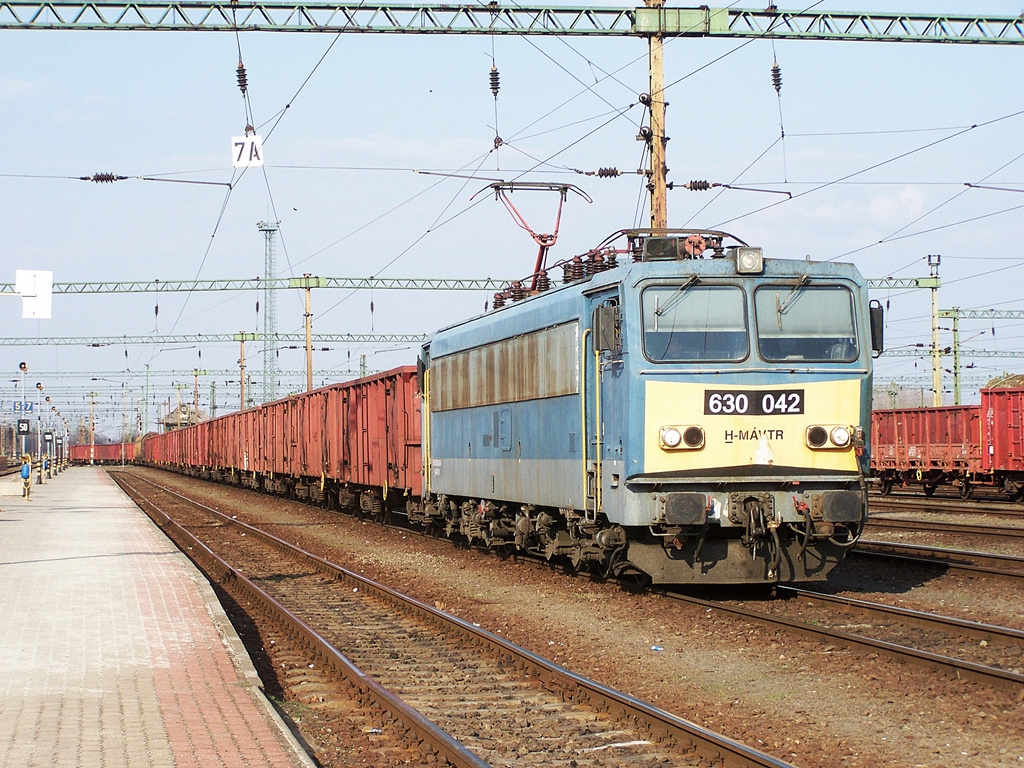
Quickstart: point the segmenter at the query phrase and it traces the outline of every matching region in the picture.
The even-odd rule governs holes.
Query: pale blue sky
[[[592,205],[570,197],[552,261],[585,251],[612,231],[647,221],[641,178],[633,173],[609,181],[570,173],[608,165],[635,172],[641,162],[636,94],[647,90],[646,44],[638,39],[568,39],[345,35],[295,34],[245,33],[240,40],[255,123],[266,138],[266,169],[246,172],[225,203],[226,187],[136,180],[141,175],[209,182],[230,181],[229,139],[244,132],[246,115],[236,80],[239,47],[233,34],[199,33],[0,31],[0,260],[8,283],[17,268],[52,269],[56,281],[256,277],[263,271],[263,241],[255,223],[280,218],[279,271],[282,275],[512,277],[530,272],[537,248],[491,196],[470,197],[489,183],[416,174],[411,169],[433,169],[509,179],[549,158],[528,180],[576,183],[595,199]],[[670,225],[723,228],[765,249],[766,256],[852,260],[867,277],[927,276],[926,255],[942,254],[940,307],[1021,309],[1021,193],[965,188],[965,182],[1022,190],[1024,46],[796,42],[679,39],[666,45],[670,181],[697,179],[790,191],[794,200],[750,192],[669,193]],[[55,296],[52,320],[22,321],[18,299],[0,301],[0,322],[7,337],[259,331],[255,294]],[[94,387],[119,414],[121,381],[138,389],[146,363],[154,370],[234,369],[237,345],[195,348],[127,347],[0,347],[4,406],[16,392],[10,382],[23,358],[33,371],[127,371],[103,383],[71,378],[43,382],[67,414],[88,410],[83,393]],[[314,331],[321,333],[423,333],[483,310],[486,294],[314,291]],[[927,292],[878,294],[889,305],[887,336],[891,348],[930,341]],[[1020,14],[1020,3],[820,3],[818,9]],[[1019,322],[962,322],[963,337],[978,349],[1023,350]],[[373,369],[413,362],[415,351],[334,348],[317,356],[316,367],[343,369],[366,353]],[[522,194],[514,198],[536,230],[548,231],[554,218],[555,197]],[[299,293],[277,293],[278,331],[298,332],[303,312]],[[880,359],[876,377],[929,374],[927,361]],[[974,375],[1024,369],[1024,361],[976,359]],[[66,178],[110,171],[133,178],[104,186]],[[281,350],[279,368],[302,370],[302,352]],[[237,407],[224,376],[218,378],[219,409]],[[502,79],[496,108],[488,83],[492,56]],[[262,346],[250,344],[247,363],[259,379]],[[782,67],[781,102],[770,82],[773,60]],[[506,146],[494,153],[495,121]],[[206,410],[210,384],[203,380],[200,397]]]

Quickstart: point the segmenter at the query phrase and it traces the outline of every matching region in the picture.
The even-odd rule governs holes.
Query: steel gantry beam
[[[188,334],[184,335],[99,336],[95,337],[26,337],[20,338],[0,337],[0,346],[87,346],[94,347],[163,344],[172,344],[237,343],[239,339],[237,334]],[[426,335],[420,334],[322,334],[313,336],[314,343],[375,344],[420,343],[427,339]],[[305,344],[305,334],[278,334],[275,341],[283,343]],[[246,340],[258,341],[263,339],[261,334],[248,334]]]
[[[1017,320],[1024,319],[1024,310],[967,309],[953,308],[951,309],[939,309],[938,316],[944,318],[967,319],[979,319],[992,320],[996,319],[1011,320]]]
[[[269,280],[261,278],[241,279],[115,281],[90,282],[53,282],[53,294],[82,294],[192,292],[224,291],[277,290],[295,288],[292,278],[282,277]],[[320,277],[318,287],[325,288],[357,290],[439,290],[462,291],[501,290],[512,281],[487,278],[475,279],[421,278],[396,278]],[[0,293],[14,292],[14,283],[0,283]]]
[[[258,278],[191,280],[162,280],[79,282],[53,282],[53,293],[71,295],[133,293],[153,293],[276,290],[295,289],[294,278],[282,277],[269,280]],[[434,278],[318,277],[318,288],[354,290],[434,290],[457,291],[498,291],[507,287],[513,279],[477,278]],[[874,289],[908,289],[937,287],[937,278],[888,278],[868,279],[868,287]],[[0,293],[14,293],[14,283],[0,283]]]
[[[1024,351],[1009,350],[1005,351],[968,349],[962,348],[959,352],[960,356],[979,358],[1024,358]],[[882,353],[881,357],[889,358],[894,357],[930,357],[932,353],[930,348],[922,347],[918,349],[903,349],[887,350]],[[939,356],[944,357],[950,357],[953,353],[952,348],[939,349]]]
[[[762,9],[691,7],[665,7],[663,0],[646,0],[645,7],[591,8],[580,6],[504,6],[497,2],[482,4],[389,4],[252,1],[179,2],[92,0],[0,0],[0,29],[208,31],[275,31],[279,32],[455,34],[636,37],[648,40],[650,88],[646,97],[651,119],[647,127],[650,226],[657,229],[668,227],[666,146],[663,49],[666,38],[755,38],[845,41],[1000,44],[1024,44],[1024,19],[1020,16],[974,16],[970,15],[792,11],[780,10],[772,3]]]
[[[318,32],[580,36],[685,37],[770,37],[782,39],[1010,44],[1024,42],[1024,20],[1018,17],[934,14],[786,11],[771,5],[758,9],[691,7],[606,7],[479,4],[391,4],[311,2],[197,2],[82,0],[0,0],[0,29]]]
[[[193,371],[189,369],[174,370],[126,371],[44,371],[34,372],[33,376],[41,380],[86,379],[97,380],[113,380],[109,383],[120,385],[132,380],[138,381],[148,376],[153,379],[178,378],[189,378],[193,376]],[[334,369],[313,371],[316,377],[349,377],[361,375],[361,370]],[[238,368],[232,369],[206,369],[201,378],[210,378],[238,376]],[[289,371],[279,370],[277,374],[283,378],[297,378],[306,376],[306,371]]]

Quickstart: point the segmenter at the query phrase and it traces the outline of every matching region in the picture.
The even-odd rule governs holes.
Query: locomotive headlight
[[[703,448],[705,441],[705,432],[700,426],[662,426],[659,435],[661,447],[666,450],[695,450]]]
[[[822,426],[811,426],[806,431],[806,440],[809,447],[814,448],[821,448],[827,446],[828,437],[828,433]]]
[[[762,272],[764,268],[762,248],[744,247],[736,248],[736,269],[739,274],[758,274]]]
[[[660,432],[660,438],[662,446],[666,448],[673,449],[678,447],[682,441],[682,434],[676,427],[668,426],[662,428]]]
[[[805,432],[805,440],[808,447],[818,450],[834,450],[839,449],[844,450],[850,448],[854,443],[854,432],[851,427],[844,425],[815,425],[807,428]]]
[[[851,432],[849,428],[844,426],[835,426],[830,433],[830,441],[836,446],[842,448],[849,446],[851,442]]]

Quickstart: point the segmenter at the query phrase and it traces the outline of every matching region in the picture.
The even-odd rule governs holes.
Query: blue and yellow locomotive
[[[420,364],[423,399],[423,506],[414,514],[489,547],[507,546],[602,573],[679,584],[803,582],[823,579],[860,535],[866,518],[872,351],[881,351],[881,307],[869,305],[865,281],[851,264],[763,258],[762,252],[723,232],[688,230],[627,230],[585,255],[565,262],[563,283],[551,288],[545,270],[496,297],[494,312],[439,330],[422,349]]]

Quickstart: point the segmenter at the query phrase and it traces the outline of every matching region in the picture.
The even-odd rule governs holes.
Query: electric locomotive
[[[408,510],[412,522],[433,523],[487,547],[507,546],[604,574],[675,584],[806,582],[824,579],[860,535],[867,516],[872,356],[882,349],[882,308],[868,299],[866,283],[853,264],[770,258],[727,233],[712,230],[624,230],[590,253],[563,263],[564,281],[552,288],[544,270],[496,297],[494,311],[436,332],[422,348],[419,364],[423,420],[423,499]]]

